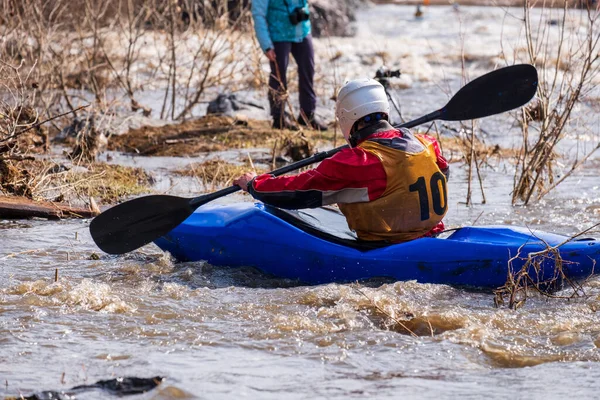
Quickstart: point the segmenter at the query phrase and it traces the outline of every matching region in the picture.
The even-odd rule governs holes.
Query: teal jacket
[[[304,38],[311,33],[311,27],[310,20],[302,21],[296,25],[292,25],[289,19],[289,14],[297,7],[303,7],[308,13],[308,0],[253,0],[251,8],[256,36],[263,51],[273,47],[273,42],[302,42]]]

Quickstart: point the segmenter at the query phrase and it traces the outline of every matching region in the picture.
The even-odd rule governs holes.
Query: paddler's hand
[[[248,172],[233,181],[233,184],[236,185],[240,186],[240,187],[243,191],[247,191],[248,185],[249,182],[257,176],[256,173],[252,172]]]

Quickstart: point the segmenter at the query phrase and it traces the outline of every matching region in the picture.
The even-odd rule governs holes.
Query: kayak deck
[[[335,209],[323,208],[295,211],[282,210],[258,203],[239,203],[231,205],[206,205],[197,210],[185,221],[167,235],[155,241],[160,248],[169,252],[180,261],[206,261],[213,265],[237,267],[250,266],[272,275],[309,284],[319,284],[333,282],[349,282],[373,278],[379,278],[482,287],[498,287],[505,284],[509,271],[518,272],[526,262],[527,254],[542,251],[551,246],[560,245],[562,268],[569,279],[581,279],[593,274],[595,263],[600,260],[600,241],[593,239],[580,239],[567,242],[568,237],[544,232],[533,232],[526,228],[506,226],[467,227],[458,229],[445,238],[423,238],[404,243],[391,245],[359,241],[354,233],[348,229],[344,216]],[[555,277],[555,253],[549,252],[538,257],[540,271],[528,271],[541,282]]]

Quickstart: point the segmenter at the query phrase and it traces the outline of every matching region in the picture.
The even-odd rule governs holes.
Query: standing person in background
[[[314,53],[309,16],[308,0],[253,0],[251,9],[257,38],[262,49],[269,60],[271,72],[269,80],[269,101],[274,129],[296,129],[298,128],[284,117],[285,103],[278,94],[283,91],[287,90],[287,79],[286,75],[290,52],[294,58],[298,66],[300,114],[297,119],[299,123],[317,130],[324,130],[328,128],[315,119],[316,97],[313,86],[314,70]]]

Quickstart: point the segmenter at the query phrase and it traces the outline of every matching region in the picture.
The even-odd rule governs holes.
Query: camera
[[[309,13],[302,7],[296,7],[289,15],[289,19],[292,25],[296,25],[300,22],[305,21],[309,19]]]
[[[375,78],[377,79],[381,78],[385,78],[400,77],[401,73],[400,70],[392,70],[388,69],[384,66],[382,67],[381,67],[377,70]]]

